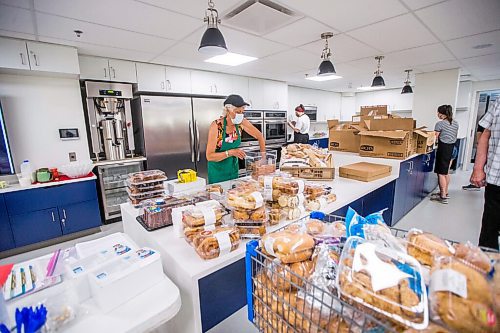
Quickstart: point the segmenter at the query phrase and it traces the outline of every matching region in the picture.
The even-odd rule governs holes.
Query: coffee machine
[[[130,102],[133,97],[132,88],[132,84],[127,84],[104,82],[85,81],[84,85],[87,110],[87,120],[89,132],[89,141],[92,158],[97,161],[106,160],[121,160],[134,157],[135,146]]]

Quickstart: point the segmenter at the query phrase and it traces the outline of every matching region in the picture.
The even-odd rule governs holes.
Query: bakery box
[[[359,152],[360,156],[395,159],[405,159],[412,155],[413,149],[413,132],[409,131],[363,131],[359,133],[360,137],[360,148]]]
[[[387,109],[387,105],[376,105],[372,106],[361,106],[360,109],[360,115],[363,116],[369,116],[386,115],[388,114]]]
[[[333,151],[354,152],[359,152],[360,139],[358,133],[363,129],[359,126],[351,123],[341,123],[337,120],[328,120],[329,134],[329,143],[328,148]]]
[[[434,147],[436,140],[436,132],[432,131],[426,131],[422,129],[417,129],[413,131],[414,148],[414,152],[418,154],[426,154],[432,151]]]
[[[339,168],[339,176],[345,178],[353,179],[361,181],[368,182],[387,177],[391,175],[392,167],[388,165],[371,163],[365,162],[361,162],[343,166]]]

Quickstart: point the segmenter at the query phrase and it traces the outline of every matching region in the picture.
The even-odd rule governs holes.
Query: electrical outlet
[[[69,154],[69,158],[70,162],[76,161],[77,160],[76,153],[77,152],[70,152]]]

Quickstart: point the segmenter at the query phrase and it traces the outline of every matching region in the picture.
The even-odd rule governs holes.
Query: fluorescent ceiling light
[[[214,56],[204,61],[206,62],[213,63],[230,66],[236,66],[253,61],[257,60],[259,58],[248,56],[247,56],[235,53],[227,52],[227,53],[220,55]]]
[[[305,78],[308,80],[317,81],[319,82],[333,80],[337,79],[341,79],[343,77],[341,76],[335,75],[331,74],[333,75],[315,76],[309,76]]]
[[[380,90],[386,87],[384,86],[377,86],[373,87],[369,86],[364,86],[366,87],[359,87],[356,89],[366,91],[376,90]]]

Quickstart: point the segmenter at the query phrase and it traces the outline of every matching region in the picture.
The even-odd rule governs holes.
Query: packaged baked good
[[[214,225],[205,225],[207,226],[195,227],[185,227],[183,230],[184,237],[186,241],[190,244],[193,244],[193,241],[196,236],[200,233],[204,231],[213,231],[218,226]]]
[[[237,208],[233,209],[231,213],[233,219],[235,223],[240,223],[244,222],[248,223],[255,222],[260,222],[265,223],[267,220],[266,210],[264,206],[256,209],[247,209]]]
[[[154,230],[162,227],[171,225],[173,224],[172,215],[172,209],[188,205],[191,203],[190,201],[173,197],[166,197],[153,201],[149,201],[147,204],[143,205],[143,209],[142,220],[146,227],[150,230]]]
[[[227,206],[234,208],[249,209],[256,209],[262,207],[264,204],[264,200],[262,194],[254,188],[246,188],[238,187],[227,191],[226,200]]]
[[[416,258],[420,263],[428,266],[432,266],[434,256],[439,255],[450,256],[454,254],[455,250],[449,242],[438,237],[430,233],[427,233],[417,229],[411,229],[407,234],[406,238],[407,242],[407,248],[408,254]]]
[[[198,255],[205,260],[219,257],[229,253],[237,249],[240,243],[240,237],[238,229],[235,227],[217,227],[213,230],[206,230],[201,232],[194,236],[192,243]]]
[[[270,268],[267,272],[268,276],[274,287],[279,290],[291,292],[296,290],[302,288],[306,280],[310,277],[314,270],[315,264],[311,259],[290,264],[286,264],[276,263],[272,261],[267,262]]]
[[[304,195],[310,199],[314,200],[324,195],[326,195],[330,193],[330,192],[325,186],[321,185],[313,184],[309,182],[305,184],[304,191]]]
[[[257,179],[261,176],[271,174],[276,171],[276,165],[277,155],[276,151],[268,151],[264,154],[259,151],[255,152],[247,152],[245,160],[247,175],[251,175],[253,179]]]
[[[214,225],[221,224],[221,221],[225,213],[223,207],[217,204],[202,206],[196,206],[192,208],[186,210],[182,212],[182,220],[185,226],[190,227],[198,227],[208,225]]]
[[[254,239],[259,238],[266,234],[267,231],[266,226],[264,223],[239,223],[235,225],[239,232],[241,238],[250,239]]]
[[[142,171],[129,174],[127,181],[129,185],[137,186],[146,185],[150,182],[154,182],[163,181],[167,180],[166,174],[163,171],[159,170],[149,170],[145,171]]]
[[[285,264],[303,261],[310,259],[315,245],[314,239],[306,233],[294,232],[284,230],[264,235],[260,241],[260,245],[264,253],[276,258]]]
[[[208,185],[206,188],[207,192],[211,193],[215,193],[219,195],[222,195],[224,191],[221,185],[217,184],[211,184],[213,185]]]
[[[492,286],[485,275],[473,267],[462,261],[451,256],[435,256],[431,272],[431,279],[429,293],[432,319],[438,321],[442,322],[452,329],[458,332],[473,333],[488,333],[499,332],[500,328],[494,305],[494,297]]]
[[[283,221],[287,218],[287,212],[280,208],[273,208],[271,207],[268,212],[268,224],[271,225],[276,225]]]
[[[129,198],[129,202],[137,208],[140,207],[141,203],[146,200],[151,199],[157,199],[161,198],[165,195],[164,189],[137,193],[131,193],[129,189],[127,188],[128,196]]]
[[[305,215],[305,210],[303,206],[299,206],[294,208],[285,207],[287,208],[282,208],[283,211],[287,220],[296,220],[300,218]]]
[[[453,245],[455,251],[454,256],[469,263],[482,271],[487,274],[491,271],[493,267],[490,259],[479,247],[472,244],[472,243],[468,241],[465,243],[458,243]]]
[[[285,175],[271,175],[267,176],[263,176],[259,177],[259,182],[260,186],[264,188],[264,190],[276,190],[284,194],[292,195],[296,195],[304,192],[305,184],[304,180],[291,178]]]
[[[339,265],[336,281],[341,296],[352,302],[357,303],[371,310],[379,316],[386,318],[394,322],[418,329],[422,329],[428,326],[428,308],[426,288],[422,276],[421,266],[416,259],[404,253],[387,246],[381,241],[369,241],[359,237],[349,237],[343,249]]]

